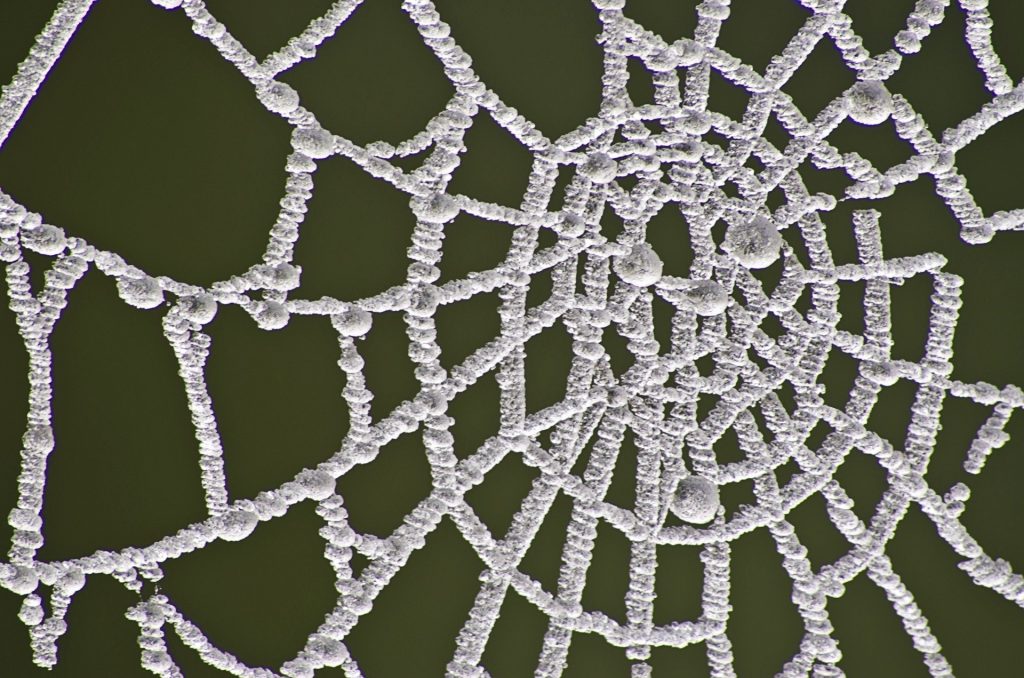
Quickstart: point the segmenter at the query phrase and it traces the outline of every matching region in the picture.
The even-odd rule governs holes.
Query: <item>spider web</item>
[[[712,677],[735,676],[729,632],[731,543],[763,527],[776,542],[804,628],[803,641],[780,675],[843,676],[826,603],[862,572],[883,590],[932,676],[953,675],[935,636],[885,550],[910,506],[921,507],[974,582],[1024,607],[1024,580],[1006,561],[988,556],[959,520],[971,492],[960,482],[940,495],[925,482],[946,398],[970,399],[991,411],[962,462],[966,472],[980,474],[990,453],[1009,439],[1003,428],[1024,399],[1020,389],[952,379],[952,346],[964,282],[937,252],[890,258],[883,253],[879,211],[856,209],[850,226],[857,244],[857,262],[834,262],[821,217],[842,201],[879,199],[928,174],[970,244],[986,243],[1000,230],[1022,230],[1024,209],[984,215],[954,163],[957,152],[1024,106],[1024,85],[1014,85],[993,49],[987,1],[961,0],[968,43],[993,98],[937,140],[908,101],[884,84],[954,8],[947,0],[919,0],[889,51],[871,56],[838,1],[802,0],[810,15],[762,74],[715,45],[730,12],[728,0],[700,2],[695,35],[669,42],[622,14],[623,0],[595,0],[605,64],[600,114],[553,141],[482,82],[431,2],[407,1],[402,6],[456,92],[422,131],[403,143],[358,145],[323,128],[292,87],[275,79],[328,41],[362,2],[341,0],[278,51],[259,62],[198,0],[153,0],[188,16],[199,39],[207,40],[251,83],[259,102],[294,126],[284,198],[262,260],[242,275],[204,287],[148,273],[44,220],[0,192],[0,247],[10,299],[29,358],[29,405],[9,558],[0,564],[0,585],[25,598],[19,616],[29,629],[35,663],[52,668],[72,597],[94,577],[108,574],[136,593],[162,576],[161,565],[217,540],[240,541],[299,502],[315,501],[339,598],[298,654],[275,671],[249,666],[213,643],[163,593],[147,597],[126,612],[138,624],[142,667],[162,676],[181,676],[164,641],[170,630],[208,664],[239,676],[309,676],[324,666],[363,676],[345,638],[443,518],[449,517],[486,567],[447,670],[453,676],[488,676],[481,659],[505,597],[514,589],[548,619],[536,675],[561,675],[574,633],[595,633],[627,653],[634,677],[649,676],[652,647],[704,644]],[[39,561],[46,466],[56,447],[51,422],[50,336],[74,284],[91,268],[115,279],[123,302],[143,311],[164,310],[163,331],[178,361],[195,429],[208,517],[150,544],[57,562]],[[203,329],[222,305],[238,305],[264,330],[285,331],[292,315],[317,315],[337,330],[350,426],[335,455],[248,500],[229,497],[214,407],[203,376],[211,341]],[[291,262],[319,160],[341,155],[405,193],[416,220],[405,283],[363,299],[301,299],[301,269]],[[358,465],[372,464],[383,446],[409,432],[420,435],[433,486],[393,533],[382,537],[354,531],[334,482]],[[518,206],[488,203],[445,190],[466,149],[464,136],[480,117],[489,117],[533,155],[529,186]],[[360,346],[376,319],[394,312],[404,317],[419,392],[374,421]],[[65,0],[0,98],[0,143],[5,141],[93,2]],[[511,246],[499,266],[438,285],[445,228],[460,212],[511,228]],[[703,571],[702,614],[696,619],[654,624],[657,546],[700,546]],[[434,319],[439,308],[493,292],[500,294],[500,332],[450,371],[442,367]],[[599,523],[620,531],[631,542],[625,624],[581,604]],[[537,412],[526,410],[525,346],[530,339],[560,325],[572,336],[573,361],[562,400]],[[782,89],[820,42],[832,43],[859,82],[809,120]],[[540,471],[505,535],[494,535],[465,499],[510,454]],[[500,427],[478,449],[461,459],[455,453],[449,402],[492,373],[500,388]],[[894,359],[890,288],[921,276],[933,287],[926,344],[920,360]],[[829,135],[848,118],[863,125],[885,124],[914,150],[908,160],[883,170],[830,144]],[[573,502],[556,589],[548,590],[519,566],[558,496]],[[842,557],[815,570],[788,514],[816,494],[849,547]],[[666,209],[685,221],[693,259],[688,278],[664,275],[661,255],[647,243],[647,223]],[[851,455],[869,457],[885,471],[886,489],[865,523],[835,473]],[[898,446],[867,426],[881,392],[899,381],[916,388],[906,440]],[[843,407],[827,404],[821,378],[827,363],[841,353],[857,362],[858,375]],[[627,436],[635,440],[635,503],[624,507],[606,499]],[[712,72],[751,95],[741,120],[707,108]],[[840,290],[863,284],[863,333],[838,329]],[[844,171],[849,181],[842,195],[810,194],[797,168]],[[654,103],[633,103],[626,90],[629,61],[640,62],[655,82]],[[617,374],[601,341],[608,331],[625,338],[634,363]],[[752,481],[756,501],[728,512],[720,503],[720,488]],[[53,259],[41,291],[33,295],[23,248]],[[537,306],[526,303],[530,285],[543,274],[552,280],[550,296]],[[669,341],[655,337],[655,305],[672,308]],[[550,210],[560,169],[573,172],[559,210]],[[718,460],[726,435],[737,439],[742,460]],[[783,148],[768,141],[764,131],[773,119],[788,133]],[[624,224],[614,240],[601,233],[606,212]],[[403,170],[396,161],[423,153],[427,158],[416,170]],[[355,552],[370,560],[358,577],[350,565]],[[782,271],[776,283],[759,273],[771,265]],[[768,194],[782,190],[783,205],[770,209]],[[781,482],[781,467],[795,463],[798,472]],[[553,246],[540,245],[545,229],[556,235]],[[701,397],[715,404],[699,416]]]

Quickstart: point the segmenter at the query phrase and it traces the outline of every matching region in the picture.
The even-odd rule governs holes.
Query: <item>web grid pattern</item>
[[[853,212],[858,262],[836,263],[821,218],[842,200],[874,200],[925,174],[958,221],[965,242],[982,245],[999,231],[1024,229],[1024,209],[985,215],[954,164],[957,152],[1024,106],[1024,84],[1013,85],[992,46],[986,0],[919,0],[889,51],[873,56],[864,47],[840,1],[802,0],[808,20],[761,74],[715,45],[729,0],[704,0],[694,37],[668,42],[622,14],[624,0],[595,0],[605,67],[601,113],[559,139],[550,140],[481,81],[431,2],[408,0],[402,6],[456,90],[446,107],[409,141],[360,146],[322,127],[294,89],[275,77],[318,51],[362,2],[340,0],[281,49],[260,62],[197,0],[153,0],[157,5],[187,14],[199,39],[208,40],[252,85],[261,104],[294,126],[284,196],[262,260],[245,273],[205,288],[147,272],[70,234],[0,192],[0,248],[13,310],[30,359],[30,400],[9,557],[0,563],[0,585],[25,598],[19,617],[28,627],[36,664],[53,667],[71,599],[93,576],[111,575],[133,592],[162,576],[160,565],[218,540],[240,541],[299,502],[315,501],[339,598],[301,651],[277,670],[249,666],[213,643],[162,594],[151,596],[126,612],[138,624],[142,666],[160,676],[181,676],[164,640],[171,631],[210,665],[240,676],[310,676],[321,667],[341,667],[348,676],[364,675],[344,640],[378,595],[445,517],[451,520],[485,565],[480,587],[447,669],[452,676],[488,676],[481,657],[510,588],[549,619],[536,675],[561,675],[574,633],[596,633],[628,654],[636,677],[649,676],[651,647],[704,644],[712,677],[735,676],[730,638],[730,544],[752,530],[768,529],[781,555],[804,628],[803,642],[779,675],[842,676],[841,654],[826,606],[864,572],[884,592],[932,676],[954,675],[936,638],[885,550],[911,504],[921,507],[974,582],[1024,607],[1024,577],[984,551],[959,520],[971,493],[961,482],[938,494],[925,480],[946,398],[969,399],[991,410],[966,454],[964,470],[980,474],[991,452],[1007,443],[1006,423],[1024,401],[1020,388],[952,379],[953,340],[964,279],[947,271],[940,253],[886,258],[882,246],[883,215],[869,208]],[[50,337],[71,288],[91,269],[115,279],[122,301],[142,311],[164,312],[163,331],[180,365],[195,432],[209,518],[150,544],[58,562],[39,561],[47,459],[57,446],[51,425]],[[291,315],[319,315],[337,330],[350,426],[335,455],[250,499],[229,498],[214,408],[203,375],[212,340],[203,330],[223,304],[242,307],[261,329],[286,331]],[[407,194],[416,220],[405,283],[364,299],[301,299],[301,269],[291,262],[319,161],[339,155]],[[884,84],[936,26],[955,10],[967,13],[966,39],[993,96],[988,104],[937,139],[908,101]],[[410,432],[421,436],[433,488],[390,536],[363,535],[352,528],[334,482],[355,466],[372,463],[383,446]],[[481,116],[489,116],[534,156],[528,188],[518,207],[488,203],[445,190],[466,149],[465,134]],[[374,421],[359,344],[381,314],[402,313],[420,393]],[[93,2],[64,0],[0,99],[0,144],[6,139]],[[512,245],[501,265],[438,285],[445,228],[461,212],[513,228]],[[670,544],[700,546],[704,567],[701,616],[664,625],[654,624],[656,548]],[[451,370],[442,368],[435,324],[436,309],[494,291],[500,295],[500,333]],[[621,532],[631,541],[626,624],[580,603],[600,522]],[[464,499],[506,455],[518,455],[540,473],[505,535],[494,535]],[[572,335],[573,362],[563,400],[537,412],[526,411],[526,341],[559,324]],[[781,89],[821,41],[832,42],[859,82],[809,120]],[[500,388],[500,429],[472,454],[456,456],[447,405],[459,394],[492,372]],[[927,276],[933,288],[926,345],[919,361],[894,359],[890,289],[915,276]],[[573,501],[557,589],[549,590],[518,567],[558,495]],[[815,570],[787,514],[816,493],[850,547],[838,560]],[[885,169],[829,143],[829,135],[848,118],[863,125],[887,125],[914,150],[906,161]],[[689,278],[669,276],[644,229],[661,210],[677,210],[685,222],[693,257]],[[886,491],[865,523],[835,473],[850,455],[867,455],[886,472]],[[888,441],[867,425],[880,393],[901,380],[916,386],[906,440]],[[605,500],[626,435],[636,440],[636,504],[622,507]],[[859,372],[844,408],[826,404],[821,374],[836,352],[856,360]],[[741,121],[707,108],[712,70],[751,95]],[[844,171],[850,180],[843,195],[810,194],[796,168],[807,165]],[[840,289],[864,283],[863,334],[838,329]],[[628,61],[640,60],[655,81],[654,103],[633,103],[626,90]],[[625,338],[635,363],[615,374],[601,339],[608,330]],[[757,501],[729,512],[720,503],[720,487],[752,481]],[[42,290],[33,295],[23,248],[53,259]],[[669,345],[655,338],[653,308],[662,302],[673,308]],[[552,291],[548,300],[530,307],[526,294],[537,275],[551,275]],[[735,435],[745,459],[721,463],[715,451],[726,433]],[[574,172],[559,210],[549,210],[560,169]],[[790,137],[783,149],[771,144],[763,132],[773,115]],[[624,231],[611,241],[599,224],[607,209],[623,221]],[[770,287],[755,272],[779,263],[782,280]],[[427,153],[421,167],[405,172],[393,160]],[[355,551],[371,561],[357,577],[350,566]],[[557,235],[556,245],[542,247],[538,238],[545,228]],[[792,461],[800,470],[782,483],[778,470]],[[786,201],[772,210],[767,196],[779,188]],[[710,412],[697,416],[701,396],[715,398]],[[703,374],[696,363],[709,357],[715,369]],[[821,426],[828,430],[821,443],[809,442]],[[707,140],[710,132],[728,140],[724,147]]]

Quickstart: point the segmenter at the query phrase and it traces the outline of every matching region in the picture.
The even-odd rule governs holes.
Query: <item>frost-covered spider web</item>
[[[281,49],[260,62],[197,0],[154,0],[189,17],[195,33],[235,66],[264,107],[294,126],[285,194],[263,258],[245,273],[206,287],[152,274],[59,228],[0,191],[0,257],[5,263],[10,305],[28,353],[30,394],[9,557],[0,563],[0,585],[21,597],[36,664],[54,667],[71,598],[95,577],[109,575],[137,594],[162,577],[161,565],[218,540],[241,541],[300,502],[315,502],[339,598],[298,654],[276,670],[252,667],[213,643],[163,593],[143,596],[126,614],[138,624],[142,666],[159,675],[182,676],[166,647],[171,632],[210,665],[244,676],[308,676],[324,666],[363,675],[345,640],[383,590],[444,519],[451,520],[485,565],[476,599],[456,640],[447,672],[454,676],[488,676],[481,660],[504,600],[514,590],[548,619],[536,675],[561,675],[574,634],[598,634],[629,657],[633,676],[650,676],[652,647],[704,644],[711,676],[735,676],[729,632],[731,544],[753,530],[767,529],[783,559],[805,635],[781,675],[840,676],[842,657],[826,604],[862,573],[881,588],[932,676],[953,675],[934,635],[886,550],[911,505],[921,508],[973,581],[1024,607],[1024,578],[984,551],[959,520],[971,493],[963,482],[936,492],[925,480],[947,398],[968,399],[990,410],[962,461],[967,473],[980,473],[1024,396],[1019,388],[953,380],[953,342],[965,280],[946,271],[942,254],[887,257],[881,246],[885,215],[868,208],[853,210],[856,262],[835,262],[821,218],[841,201],[875,201],[926,174],[959,223],[964,241],[981,245],[999,231],[1022,229],[1024,210],[984,214],[955,165],[956,153],[1024,106],[1024,85],[1014,85],[993,49],[986,0],[919,0],[890,51],[871,56],[838,1],[802,1],[808,19],[762,74],[715,45],[730,11],[728,0],[700,2],[695,35],[670,43],[622,13],[623,0],[595,0],[605,67],[600,114],[552,141],[483,83],[432,3],[407,1],[402,6],[456,91],[446,107],[409,141],[361,146],[323,127],[279,75],[316,52],[362,3],[342,0]],[[51,424],[50,337],[73,286],[91,269],[115,279],[122,301],[142,312],[162,313],[165,336],[178,361],[195,430],[208,518],[151,543],[53,563],[39,560],[47,459],[61,455]],[[263,330],[287,332],[292,315],[317,315],[337,332],[350,428],[332,456],[250,499],[229,497],[215,411],[203,374],[212,339],[203,331],[223,305],[239,305]],[[302,298],[301,269],[292,262],[319,161],[340,155],[406,194],[416,219],[405,282],[363,299]],[[993,98],[982,109],[936,138],[909,102],[885,83],[950,12],[967,13],[967,40]],[[431,490],[389,536],[354,531],[335,481],[355,467],[374,462],[382,447],[406,434],[418,434],[431,474]],[[528,188],[519,205],[492,204],[446,190],[466,148],[465,132],[488,116],[533,155]],[[360,346],[378,317],[402,313],[420,392],[375,421]],[[92,5],[90,0],[65,0],[0,98],[0,145],[7,138]],[[439,285],[446,226],[462,213],[509,227],[512,243],[502,264]],[[700,547],[704,571],[701,615],[655,625],[656,549],[667,544]],[[500,295],[500,332],[450,371],[442,367],[435,323],[437,309],[490,293]],[[619,530],[631,543],[625,623],[581,604],[599,524]],[[494,534],[465,499],[507,455],[516,455],[540,473],[505,534]],[[526,343],[558,324],[572,335],[572,364],[562,400],[537,412],[526,410]],[[859,82],[809,119],[782,89],[821,41],[833,44]],[[448,403],[490,373],[500,386],[500,426],[478,450],[456,452]],[[920,276],[932,286],[927,340],[920,360],[894,359],[890,288]],[[573,502],[556,589],[547,589],[520,565],[558,496]],[[820,496],[849,548],[836,561],[814,569],[788,514],[811,496]],[[884,169],[830,144],[830,135],[848,119],[859,125],[884,125],[914,150],[906,161]],[[647,241],[647,224],[664,209],[679,213],[693,257],[687,278],[664,274],[663,256]],[[886,489],[865,523],[835,473],[850,456],[867,456],[885,471]],[[905,441],[887,440],[867,424],[882,391],[900,381],[917,389]],[[857,362],[859,372],[842,408],[826,402],[822,370],[839,353]],[[751,95],[739,121],[707,107],[712,71]],[[635,503],[623,506],[606,500],[620,454],[635,454]],[[839,290],[863,283],[863,333],[839,329]],[[797,167],[845,171],[849,183],[841,195],[809,192]],[[654,81],[654,103],[632,102],[626,90],[629,60],[641,62]],[[604,339],[610,332],[624,338],[634,362],[624,371],[614,371]],[[24,249],[52,259],[43,288],[34,294]],[[726,511],[720,491],[752,481],[756,501]],[[551,276],[551,296],[536,306],[526,295],[538,276]],[[656,337],[654,316],[659,303],[671,307],[670,339]],[[720,461],[725,436],[737,439],[743,459]],[[789,136],[781,148],[765,138],[772,117]],[[423,153],[427,158],[416,170],[404,170],[397,160]],[[613,239],[601,225],[610,212],[624,227]],[[357,576],[350,565],[356,552],[370,561]],[[557,177],[568,170],[573,178],[556,197]],[[776,283],[761,274],[772,266],[782,271]],[[543,230],[555,234],[553,246],[540,245]],[[769,195],[782,190],[782,205],[770,206]],[[699,414],[701,398],[715,403]]]

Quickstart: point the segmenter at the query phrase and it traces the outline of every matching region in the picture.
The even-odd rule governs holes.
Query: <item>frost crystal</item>
[[[274,82],[259,93],[260,99],[269,110],[282,115],[286,115],[293,112],[298,108],[300,100],[299,95],[291,86],[286,83],[280,82]]]
[[[616,273],[624,282],[640,287],[644,287],[654,284],[660,279],[663,268],[663,264],[659,256],[649,244],[641,243],[632,247],[628,253],[615,259],[613,266]]]
[[[880,81],[862,81],[857,83],[848,91],[847,96],[850,117],[857,122],[867,125],[877,125],[889,118],[893,111],[893,105],[892,96]]]
[[[5,566],[9,569],[6,573],[0,569],[0,585],[12,592],[21,595],[29,594],[37,588],[39,581],[38,575],[32,568],[25,566],[20,565],[16,566]]]
[[[727,229],[722,248],[741,264],[749,268],[757,269],[769,266],[777,260],[783,241],[775,225],[768,219],[762,216],[757,216],[752,219],[731,225]]]
[[[1007,426],[1024,401],[1019,387],[954,379],[954,340],[966,279],[946,271],[946,258],[930,250],[935,225],[914,234],[919,250],[899,257],[883,249],[890,223],[871,206],[910,183],[935,187],[968,244],[983,245],[1002,231],[1024,231],[1024,209],[984,212],[957,167],[958,152],[1024,108],[1023,84],[1012,81],[991,40],[993,23],[986,0],[918,0],[887,51],[871,55],[840,0],[803,0],[806,22],[761,71],[725,50],[717,37],[731,28],[728,0],[696,0],[694,35],[670,41],[635,20],[625,0],[592,0],[604,65],[595,115],[552,139],[480,77],[440,10],[427,0],[406,0],[400,5],[451,87],[446,104],[409,138],[360,144],[326,127],[282,74],[318,52],[366,2],[339,0],[278,50],[260,60],[199,0],[151,0],[183,22],[233,69],[266,115],[292,127],[291,152],[280,160],[287,177],[265,253],[208,286],[158,275],[78,237],[0,190],[0,253],[9,308],[28,355],[28,413],[5,455],[20,460],[15,505],[5,507],[11,546],[0,562],[0,595],[21,597],[16,617],[28,627],[35,664],[53,669],[73,597],[98,578],[113,577],[137,599],[124,615],[137,625],[141,668],[168,678],[183,676],[165,640],[168,632],[213,668],[245,678],[310,677],[328,666],[351,678],[365,675],[348,636],[362,617],[376,615],[378,597],[442,523],[455,528],[482,563],[477,594],[455,639],[445,674],[457,678],[497,675],[486,653],[506,598],[518,595],[547,621],[535,674],[555,678],[566,669],[574,639],[586,633],[623,652],[634,678],[650,678],[654,650],[703,644],[711,678],[736,678],[731,641],[732,544],[759,529],[775,542],[803,630],[778,676],[843,677],[843,635],[830,621],[831,604],[855,578],[878,585],[933,678],[954,674],[914,597],[895,570],[887,549],[904,515],[926,516],[956,558],[966,580],[1024,607],[1024,579],[1007,561],[991,557],[959,519],[982,488],[960,481],[942,489],[928,471],[932,458],[953,454],[970,480],[1010,439]],[[86,274],[111,278],[125,303],[159,316],[180,376],[196,440],[181,458],[196,460],[207,513],[150,543],[47,562],[44,532],[48,471],[64,462],[62,411],[51,408],[54,328],[65,305],[82,304],[73,287]],[[299,314],[334,330],[344,387],[335,408],[349,428],[316,462],[248,499],[230,494],[227,473],[248,461],[240,449],[228,468],[205,370],[220,306],[242,308],[259,330],[284,332]],[[166,563],[220,541],[240,542],[302,502],[312,506],[337,593],[296,654],[275,670],[250,666],[211,640],[162,593],[149,594]],[[317,176],[317,161],[335,155],[403,196],[413,228],[405,276],[360,299],[312,296],[293,257],[313,191],[347,191]],[[991,98],[951,129],[936,130],[895,87],[904,57],[922,50],[932,30],[954,15]],[[430,470],[430,487],[390,534],[361,533],[345,475],[403,435]],[[77,30],[90,31],[89,0],[64,0],[0,96],[1,148]],[[455,188],[477,124],[495,125],[533,158],[526,182],[495,165],[494,174],[527,187],[515,204],[491,203]],[[404,322],[415,387],[389,412],[383,412],[366,374],[379,369],[374,322],[389,315]],[[679,575],[659,566],[662,549],[698,549],[702,608],[695,618],[662,622],[654,612],[657,579]],[[595,541],[610,529],[630,543],[624,618],[592,607],[586,596]],[[495,534],[474,507],[492,471],[508,457],[537,475],[506,530]],[[493,266],[452,278],[445,236],[474,219],[508,230],[510,248]],[[857,83],[813,112],[797,108],[788,85],[820,49],[835,51]],[[453,365],[438,317],[486,295],[499,301],[494,335]],[[528,409],[533,338],[568,332],[568,378],[551,405]],[[522,564],[558,499],[572,504],[557,585],[537,581]],[[499,388],[493,434],[473,450],[455,435],[454,402],[483,379]],[[830,564],[812,559],[790,514],[810,496],[823,505],[846,551]],[[912,279],[931,287],[924,346],[910,346],[893,331],[892,290]],[[890,137],[905,155],[892,167],[880,167],[831,137],[849,119]],[[973,439],[960,451],[940,442],[944,402],[957,399],[986,411]],[[905,438],[888,438],[876,431],[878,403],[889,388],[915,391]],[[858,507],[840,470],[849,459],[877,466],[886,490],[876,503]],[[709,83],[735,88],[746,106],[739,116],[717,111]],[[819,168],[848,178],[841,196],[809,191]],[[864,299],[859,317],[841,327],[840,298]],[[824,376],[835,360],[854,377],[839,390]],[[643,101],[629,78],[640,68],[652,74]],[[636,492],[624,499],[609,489],[624,473]],[[834,257],[833,236],[856,244]],[[608,340],[631,355],[618,361]]]
[[[118,279],[117,287],[120,297],[131,306],[142,309],[151,309],[160,305],[164,301],[163,291],[157,281],[150,276],[134,277],[124,276]]]
[[[216,524],[219,537],[227,541],[241,541],[252,533],[258,523],[258,517],[251,511],[240,509],[235,509],[219,517]]]
[[[678,483],[670,508],[683,521],[695,524],[704,524],[713,520],[717,513],[720,506],[718,485],[707,479],[697,476],[689,476]]]
[[[26,247],[40,254],[52,256],[60,253],[64,248],[66,244],[65,234],[62,229],[51,225],[43,224],[30,231],[26,231],[23,237],[23,242]]]
[[[598,152],[588,157],[586,161],[580,166],[580,171],[582,175],[597,184],[606,184],[615,179],[618,169],[616,161],[604,153]]]
[[[429,223],[444,223],[453,219],[459,212],[459,207],[453,198],[446,194],[436,193],[425,199],[415,199],[412,203],[413,212],[419,220]]]
[[[184,318],[190,321],[201,325],[205,325],[213,320],[217,311],[217,306],[216,301],[212,295],[207,293],[201,293],[182,297],[179,301],[177,307]]]
[[[330,132],[320,127],[299,127],[294,130],[292,137],[292,146],[296,151],[314,159],[322,159],[332,155],[334,148],[334,138]]]
[[[693,281],[683,292],[685,298],[688,303],[698,315],[707,316],[717,315],[725,311],[728,305],[729,298],[727,293],[720,283],[709,280]]]

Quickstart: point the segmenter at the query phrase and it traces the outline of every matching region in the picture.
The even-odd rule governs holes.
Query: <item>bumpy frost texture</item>
[[[1012,84],[992,47],[985,0],[919,0],[891,50],[873,57],[864,48],[839,0],[802,0],[809,18],[761,74],[715,46],[729,0],[702,1],[695,35],[669,43],[623,15],[621,0],[597,1],[605,68],[601,113],[559,139],[548,139],[483,83],[429,1],[409,0],[402,5],[456,90],[450,102],[418,135],[396,146],[381,142],[362,147],[323,128],[295,90],[274,78],[318,50],[361,3],[341,0],[284,47],[259,63],[198,0],[155,0],[158,6],[188,14],[198,39],[210,41],[253,87],[253,96],[295,128],[284,199],[264,256],[247,274],[205,288],[149,274],[61,229],[0,192],[0,257],[5,263],[11,305],[30,357],[30,403],[9,558],[0,562],[0,585],[25,598],[21,613],[39,666],[54,666],[71,597],[97,576],[112,576],[135,592],[161,576],[161,564],[220,539],[237,542],[299,502],[316,501],[340,597],[299,653],[276,670],[248,667],[225,648],[217,648],[163,595],[153,595],[126,612],[140,627],[141,665],[160,676],[181,676],[164,642],[174,632],[207,663],[239,676],[311,676],[319,666],[341,666],[349,677],[363,675],[345,639],[387,584],[447,516],[485,564],[476,601],[453,647],[450,676],[487,676],[480,659],[510,586],[549,619],[536,674],[559,676],[575,633],[597,633],[629,655],[635,676],[648,676],[650,648],[704,643],[712,676],[734,676],[729,630],[730,544],[752,530],[767,529],[777,544],[806,633],[781,676],[842,676],[826,603],[862,572],[884,591],[933,677],[953,675],[927,622],[890,562],[885,548],[911,503],[919,505],[976,583],[1024,606],[1024,578],[988,555],[958,520],[970,491],[959,483],[939,495],[925,480],[945,398],[972,399],[992,412],[967,452],[964,468],[980,473],[990,452],[1006,443],[1005,424],[1024,401],[1019,388],[952,380],[952,346],[964,280],[946,271],[939,253],[888,259],[882,250],[879,212],[860,209],[852,221],[860,262],[836,265],[826,244],[821,216],[843,198],[885,198],[897,185],[930,174],[969,243],[986,243],[997,230],[1021,230],[1024,210],[984,215],[954,164],[956,152],[1024,106],[1024,87]],[[49,338],[71,287],[91,268],[116,279],[120,297],[141,313],[160,313],[188,395],[209,517],[150,544],[58,562],[38,561],[47,458],[61,449],[51,430]],[[211,340],[202,328],[224,304],[240,305],[265,330],[286,331],[293,314],[319,315],[337,330],[351,426],[334,456],[249,500],[228,497],[214,410],[203,377]],[[416,221],[406,282],[365,299],[301,299],[301,271],[291,263],[318,159],[342,155],[407,194]],[[981,110],[936,139],[905,98],[884,83],[950,12],[966,12],[969,44],[993,97]],[[381,538],[354,532],[333,482],[405,432],[417,430],[431,468],[433,488],[393,534]],[[534,156],[529,186],[519,206],[486,203],[446,192],[468,127],[488,116]],[[421,391],[381,420],[372,421],[359,344],[378,316],[403,313]],[[75,30],[88,30],[89,0],[65,0],[0,99],[0,144],[5,140]],[[501,265],[437,286],[445,226],[462,211],[512,228],[512,246]],[[703,609],[699,618],[658,626],[652,623],[657,545],[697,545],[703,549]],[[502,298],[500,333],[449,372],[440,366],[433,321],[437,308],[497,290]],[[625,625],[580,605],[599,521],[623,533],[632,542]],[[572,334],[574,355],[563,401],[537,412],[525,411],[524,343],[558,322]],[[505,535],[492,535],[464,498],[506,455],[518,455],[541,473]],[[822,40],[836,48],[860,82],[808,121],[781,88]],[[500,429],[467,459],[455,457],[447,407],[452,398],[493,370],[502,391]],[[924,275],[933,287],[927,341],[920,361],[893,360],[889,286]],[[518,566],[558,494],[573,501],[557,590],[546,590]],[[824,497],[831,520],[850,544],[845,555],[816,571],[786,514],[815,493]],[[909,160],[884,170],[829,143],[829,134],[845,119],[890,130],[915,150]],[[646,222],[662,209],[678,210],[687,224],[694,257],[688,278],[666,276],[659,253],[646,242]],[[887,489],[865,525],[834,473],[850,455],[867,455],[884,469]],[[903,449],[865,427],[881,390],[901,381],[917,389]],[[844,352],[860,366],[844,409],[825,404],[820,375],[833,352]],[[636,502],[630,507],[604,501],[627,429],[636,443]],[[712,69],[751,95],[742,121],[706,109]],[[866,285],[863,335],[837,329],[839,288],[856,280]],[[810,195],[795,168],[806,162],[850,175],[846,196]],[[655,80],[655,104],[633,105],[625,90],[629,60],[640,60]],[[635,362],[624,374],[614,375],[601,340],[607,328],[626,337]],[[719,504],[720,488],[752,479],[757,501],[729,513]],[[54,259],[41,293],[32,296],[23,248]],[[674,308],[669,346],[654,339],[652,306],[658,296]],[[554,284],[549,300],[528,309],[525,298],[533,277],[549,271]],[[746,458],[717,462],[715,445],[731,429]],[[558,170],[573,169],[561,211],[549,211]],[[609,208],[626,224],[614,242],[603,237],[597,224]],[[773,114],[792,138],[779,149],[762,135]],[[403,171],[391,160],[427,151],[430,158],[416,171]],[[774,265],[782,269],[781,281],[770,290],[751,271]],[[809,433],[821,423],[830,431],[815,449],[808,448]],[[792,459],[800,470],[782,485],[775,471]],[[371,561],[359,577],[349,567],[355,550]],[[718,401],[702,419],[695,404],[702,394]],[[539,249],[540,230],[553,229],[557,244]],[[591,455],[581,476],[570,471],[586,447]],[[729,140],[727,149],[702,140],[709,130]],[[772,210],[765,196],[780,187],[786,199]],[[711,356],[713,373],[699,374],[695,361]],[[807,290],[812,308],[802,314],[795,302]],[[777,396],[782,387],[796,393],[792,407]],[[798,259],[792,243],[803,242],[808,262]],[[726,196],[726,181],[738,185],[741,197]],[[764,167],[756,172],[745,165],[752,156]]]

